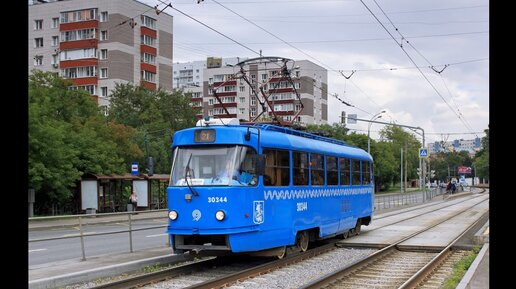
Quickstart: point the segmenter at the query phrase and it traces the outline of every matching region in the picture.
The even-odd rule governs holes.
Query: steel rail
[[[311,282],[299,288],[300,289],[310,289],[321,288],[328,285],[333,282],[337,280],[342,276],[353,272],[362,267],[374,262],[390,253],[395,250],[398,250],[398,245],[414,237],[439,225],[446,222],[450,219],[463,213],[477,205],[486,201],[485,199],[480,202],[476,203],[469,207],[460,211],[449,218],[413,233],[399,240],[394,243],[383,248],[377,251],[365,258],[357,261],[353,263],[349,266],[340,270],[333,272],[327,274],[318,279]]]

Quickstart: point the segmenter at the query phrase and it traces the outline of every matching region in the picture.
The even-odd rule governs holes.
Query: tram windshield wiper
[[[185,181],[193,196],[199,196],[198,192],[195,191],[190,185],[188,179],[188,175],[190,171],[190,167],[189,166],[192,158],[192,154],[191,152],[187,163],[187,165],[186,163],[184,178],[185,176]]]

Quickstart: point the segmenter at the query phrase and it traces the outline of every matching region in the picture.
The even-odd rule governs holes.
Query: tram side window
[[[346,158],[339,158],[340,168],[340,185],[350,185],[350,160]]]
[[[323,155],[317,154],[310,154],[311,179],[312,185],[324,185],[324,159]]]
[[[370,184],[370,163],[366,161],[362,161],[362,182],[365,186],[366,185]]]
[[[265,172],[263,178],[265,186],[288,186],[290,183],[290,157],[288,151],[280,150],[264,149],[263,154],[266,155],[266,159]]]
[[[327,181],[327,185],[338,185],[338,176],[337,157],[327,156],[326,159],[326,163]]]
[[[351,160],[352,166],[352,185],[361,185],[361,178],[360,174],[361,174],[360,164],[360,160]]]
[[[293,179],[294,185],[298,186],[303,185],[308,185],[309,176],[308,163],[308,153],[296,152],[292,152],[293,158]]]

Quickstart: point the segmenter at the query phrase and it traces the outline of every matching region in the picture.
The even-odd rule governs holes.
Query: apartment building
[[[107,108],[109,104],[109,96],[116,83],[129,83],[140,84],[150,89],[161,88],[172,91],[172,16],[155,9],[150,6],[134,0],[65,0],[61,1],[51,0],[34,0],[29,6],[29,63],[29,72],[33,69],[54,72],[73,81],[72,89],[84,89],[94,97],[99,105]]]
[[[239,69],[233,65],[247,58],[218,58],[210,57],[205,61],[199,61],[174,64],[174,80],[178,89],[192,93],[192,106],[202,108],[199,118],[208,116],[221,117],[228,117],[224,110],[227,109],[231,117],[246,120],[252,120],[261,113],[263,109],[259,102],[263,100],[260,93],[258,99],[254,94],[250,86],[242,79],[232,79],[233,74]],[[297,98],[294,89],[291,84],[284,80],[280,80],[280,67],[263,64],[253,64],[246,67],[248,78],[255,91],[259,92],[259,87],[265,84],[264,89],[276,114],[285,121],[291,121],[301,108],[301,102],[304,108],[295,121],[304,124],[327,124],[328,116],[327,70],[307,60],[299,60],[295,62],[296,69],[292,70],[291,74],[296,89],[300,95],[300,102]],[[215,87],[223,105],[218,102],[213,93]],[[264,116],[272,118],[272,113],[267,106]]]
[[[445,152],[451,152],[455,151],[458,152],[463,151],[467,151],[470,155],[474,156],[478,151],[482,149],[481,138],[477,137],[473,139],[456,139],[451,141],[443,142],[435,142],[429,145],[430,154],[434,153]]]

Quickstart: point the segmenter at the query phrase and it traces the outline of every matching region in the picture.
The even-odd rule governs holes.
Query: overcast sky
[[[476,134],[482,138],[489,123],[489,1],[483,0],[301,0],[206,0],[197,5],[197,0],[172,0],[173,7],[213,28],[246,46],[242,46],[229,40],[169,7],[163,11],[173,16],[173,61],[180,62],[203,60],[208,56],[223,57],[258,57],[253,51],[262,51],[264,56],[276,56],[315,62],[328,70],[328,113],[329,123],[338,122],[342,109],[348,114],[357,114],[359,118],[368,119],[382,110],[386,110],[380,121],[395,121],[400,124],[422,127],[425,131],[426,142],[441,141],[456,139],[473,139]],[[367,133],[367,122],[346,125],[363,133]],[[372,124],[371,136],[377,140],[381,124]],[[152,6],[165,7],[159,0],[138,0]],[[335,98],[334,94],[355,107],[347,106]],[[348,81],[339,71],[348,77],[355,69],[354,73]],[[445,68],[440,74],[430,69],[432,64],[437,72]],[[448,133],[468,133],[461,135],[445,135]],[[249,22],[229,10],[231,10],[246,18]],[[410,59],[420,67],[421,73]]]

